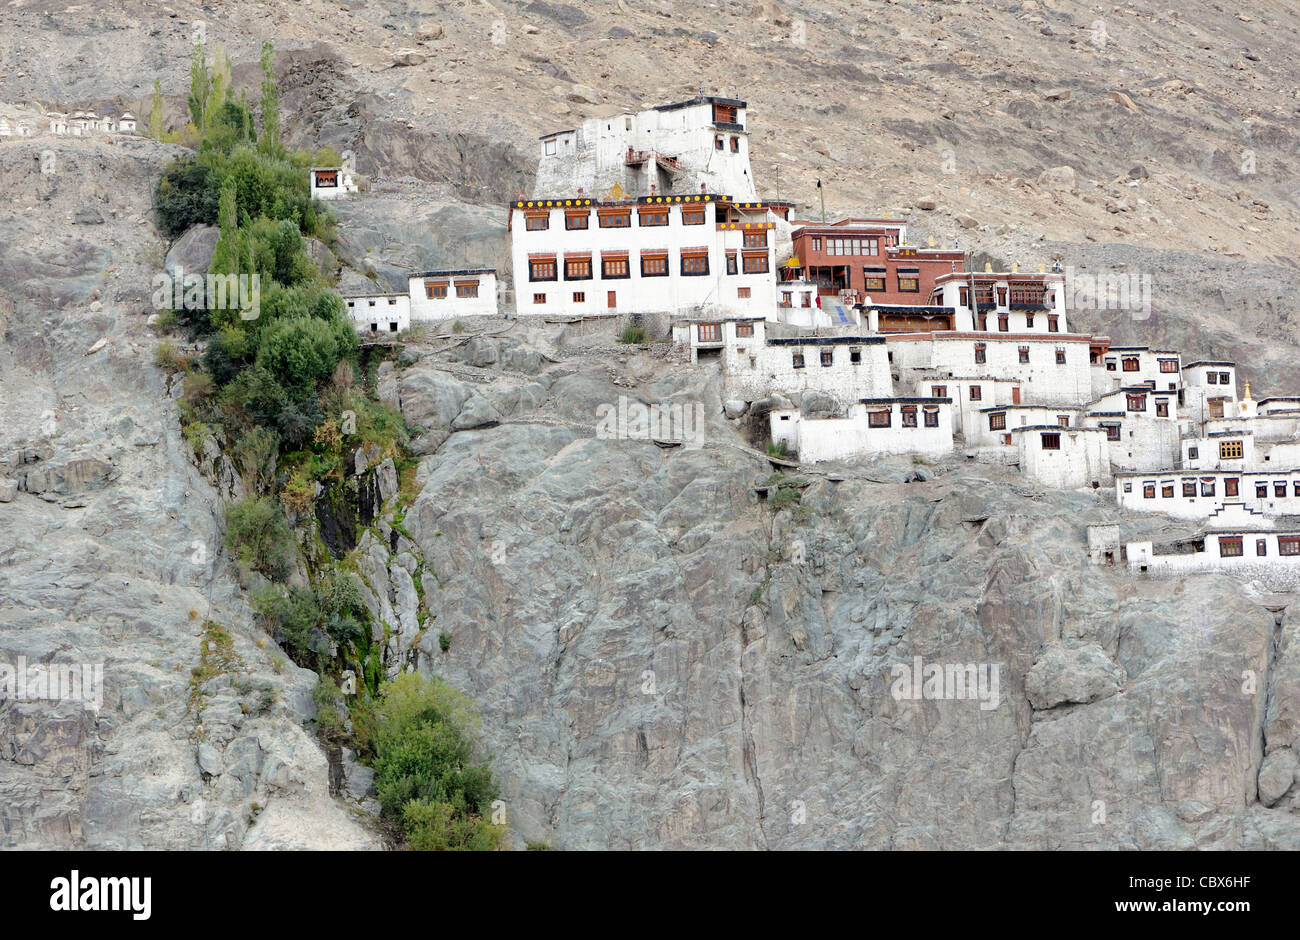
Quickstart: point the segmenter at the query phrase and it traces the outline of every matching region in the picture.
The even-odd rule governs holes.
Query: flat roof
[[[891,398],[862,398],[857,401],[862,404],[877,405],[900,403],[905,404],[923,404],[952,403],[952,397],[905,397]]]
[[[1107,429],[1082,426],[1040,425],[1033,425],[1016,428],[1006,429],[1007,433],[1015,434],[1019,432],[1038,431],[1043,431],[1060,432],[1064,431],[1075,432],[1091,432],[1102,433]]]
[[[1183,365],[1183,369],[1193,368],[1201,366],[1210,366],[1223,367],[1221,366],[1235,367],[1235,362],[1231,361],[1194,361]]]
[[[540,140],[544,140],[553,137],[576,132],[576,129],[567,129],[544,134],[539,137]]]
[[[882,336],[829,336],[825,337],[778,337],[765,339],[768,345],[779,346],[811,346],[844,344],[861,345],[874,345],[883,344],[886,339]]]
[[[714,96],[702,95],[688,100],[656,106],[651,110],[662,111],[669,111],[702,104],[719,104],[741,108],[748,107],[743,100],[721,96]]]
[[[458,276],[476,274],[491,274],[495,275],[495,269],[485,268],[477,268],[473,269],[456,269],[428,271],[412,273],[407,276],[410,278],[414,278],[444,276]]]

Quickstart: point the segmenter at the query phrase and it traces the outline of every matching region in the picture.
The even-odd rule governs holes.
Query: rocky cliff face
[[[1125,539],[1182,532],[1175,523],[1120,517],[1107,495],[1040,493],[986,465],[884,463],[801,477],[798,504],[775,510],[756,490],[772,471],[722,412],[717,377],[651,349],[596,348],[555,328],[494,325],[420,340],[407,364],[380,372],[379,390],[417,430],[420,494],[401,524],[361,535],[366,605],[396,628],[386,664],[438,673],[479,701],[516,840],[570,847],[1297,847],[1300,843],[1300,644],[1289,600],[1218,577],[1147,583],[1085,563],[1084,526],[1118,519]],[[196,21],[236,59],[235,81],[255,94],[257,44],[276,39],[288,141],[355,150],[361,172],[390,179],[339,212],[341,277],[386,279],[411,268],[505,263],[501,203],[529,182],[535,136],[599,114],[693,96],[699,86],[738,91],[749,101],[759,187],[819,214],[814,181],[825,181],[829,215],[908,211],[914,233],[1028,267],[1059,257],[1082,271],[1148,275],[1153,313],[1071,310],[1072,327],[1238,361],[1258,393],[1295,394],[1297,281],[1295,9],[1274,3],[1238,14],[1201,1],[1177,12],[1143,2],[1105,12],[1064,0],[999,7],[898,1],[863,15],[859,4],[499,4],[367,3],[166,7],[143,11],[37,2],[0,11],[0,104],[137,112],[160,76],[172,125],[183,111],[189,41]],[[153,183],[174,147],[120,139],[0,141],[0,401],[0,628],[0,658],[104,663],[103,708],[0,704],[0,827],[6,847],[380,847],[364,815],[366,773],[325,755],[308,730],[312,676],[287,663],[254,623],[219,540],[220,492],[237,484],[210,459],[199,472],[177,425],[174,385],[153,366],[148,297],[166,251],[149,218]],[[598,409],[623,397],[704,405],[710,444],[698,450],[594,437]],[[998,700],[896,699],[894,667],[928,664],[998,667]]]
[[[1286,775],[1294,763],[1295,627],[1281,598],[1258,597],[1226,578],[1144,583],[1085,559],[1085,526],[1120,519],[1109,494],[1034,492],[995,468],[954,460],[933,467],[893,462],[843,469],[840,481],[809,473],[798,506],[775,511],[755,490],[772,472],[766,460],[741,448],[740,423],[721,418],[717,374],[668,362],[647,351],[570,352],[528,329],[545,367],[530,375],[486,363],[474,375],[458,364],[467,354],[429,352],[404,372],[396,393],[405,414],[441,444],[420,466],[422,490],[405,524],[438,581],[426,600],[452,645],[444,654],[430,631],[416,649],[418,665],[471,692],[481,704],[518,836],[563,847],[935,848],[958,847],[1259,847],[1300,845],[1299,792]],[[648,402],[703,401],[713,443],[697,450],[594,437],[597,409],[624,396]],[[998,699],[896,699],[894,664],[912,669],[917,656],[925,664],[998,666]],[[454,432],[461,394],[467,384],[494,406],[502,424]],[[518,356],[520,325],[483,355],[486,340],[464,341],[480,360]],[[1167,527],[1158,521],[1122,519],[1125,538]]]
[[[103,701],[97,713],[77,703],[7,702],[0,704],[0,831],[6,848],[99,848],[378,847],[381,841],[330,797],[327,759],[304,724],[314,713],[310,693],[315,677],[287,661],[254,625],[243,594],[220,547],[220,503],[181,436],[174,397],[180,390],[152,364],[156,338],[145,324],[152,278],[162,267],[163,251],[151,218],[152,190],[171,148],[138,139],[111,143],[63,140],[53,146],[53,172],[40,173],[42,143],[6,144],[0,183],[13,196],[0,211],[0,279],[5,286],[0,385],[6,419],[0,425],[0,472],[17,486],[0,508],[0,663],[103,664]]]

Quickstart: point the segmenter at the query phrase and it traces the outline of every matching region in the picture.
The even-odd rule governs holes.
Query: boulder
[[[1294,750],[1288,746],[1276,750],[1267,755],[1262,762],[1258,776],[1259,800],[1266,806],[1272,806],[1283,798],[1295,781],[1300,762]]]
[[[202,274],[208,271],[219,235],[219,230],[213,225],[196,225],[187,230],[172,246],[165,257],[164,268],[169,275],[176,276],[177,272]]]
[[[1025,686],[1027,696],[1035,709],[1051,708],[1064,703],[1088,703],[1114,694],[1124,687],[1126,676],[1124,669],[1109,658],[1098,644],[1090,643],[1075,647],[1058,644],[1049,647],[1039,658],[1026,675]]]
[[[1071,166],[1057,166],[1044,171],[1039,175],[1037,182],[1039,186],[1055,191],[1067,191],[1073,193],[1078,193],[1078,186],[1075,171]]]

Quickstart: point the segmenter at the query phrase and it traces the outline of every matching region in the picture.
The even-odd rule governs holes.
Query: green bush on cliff
[[[248,498],[226,506],[224,544],[244,566],[260,573],[274,581],[282,581],[287,578],[296,557],[296,547],[292,533],[279,507],[267,498]]]
[[[399,826],[412,847],[421,850],[455,849],[486,850],[500,848],[506,829],[487,820],[499,792],[478,740],[479,718],[470,700],[443,681],[408,672],[384,686],[366,722],[374,754],[375,783],[383,814]]]

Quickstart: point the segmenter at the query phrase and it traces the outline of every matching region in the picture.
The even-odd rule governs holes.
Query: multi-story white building
[[[1075,426],[1047,425],[1033,425],[1012,429],[1011,435],[1016,445],[1019,469],[1026,477],[1047,487],[1059,489],[1072,489],[1087,486],[1099,487],[1111,480],[1111,464],[1107,439],[1101,429]]]
[[[711,315],[719,318],[776,315],[774,227],[789,209],[784,203],[736,202],[711,192],[687,196],[658,196],[606,202],[590,199],[519,200],[511,204],[509,222],[518,315],[633,314]]]
[[[1019,390],[1013,393],[1012,402],[1076,405],[1086,403],[1091,396],[1090,337],[1071,334],[1044,335],[1038,332],[1006,335],[957,331],[937,331],[929,333],[887,334],[888,348],[894,373],[905,388],[914,386],[919,379],[956,378],[984,374],[1014,381]]]
[[[576,194],[611,199],[628,196],[696,194],[702,190],[724,194],[740,202],[754,202],[759,197],[750,171],[746,103],[732,97],[702,96],[690,100],[661,106],[633,114],[587,119],[580,128],[549,133],[540,139],[538,169],[533,192],[535,199],[566,199]]]

